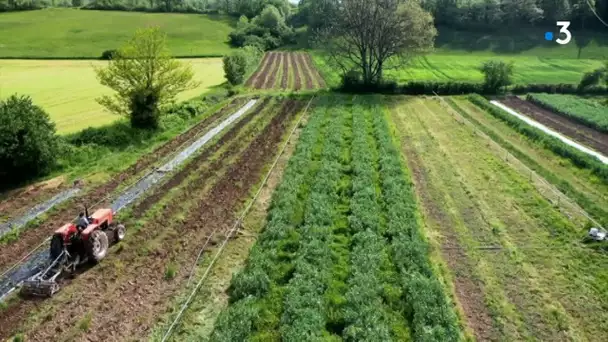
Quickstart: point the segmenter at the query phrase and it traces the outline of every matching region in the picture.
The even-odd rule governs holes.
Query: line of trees
[[[557,20],[571,20],[573,28],[604,28],[603,24],[593,15],[593,8],[604,21],[608,21],[608,0],[420,0],[421,7],[431,13],[435,19],[436,25],[465,29],[485,30],[492,29],[498,29],[520,25],[547,25],[554,26]],[[344,1],[324,0],[300,0],[300,15],[312,30],[322,28],[330,24],[337,8]]]

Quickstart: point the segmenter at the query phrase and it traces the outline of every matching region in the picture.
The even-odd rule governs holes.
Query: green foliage
[[[255,46],[263,50],[268,50],[276,48],[284,44],[293,42],[294,36],[294,32],[286,23],[286,16],[276,7],[270,4],[265,7],[250,20],[243,16],[239,19],[236,30],[230,33],[229,37],[231,44],[236,47],[241,47],[249,45]]]
[[[491,60],[483,63],[480,69],[484,75],[484,87],[490,91],[494,93],[498,92],[502,88],[504,88],[512,83],[512,78],[514,70],[514,66],[512,62],[507,63],[507,62],[496,60]]]
[[[117,52],[117,50],[115,49],[111,49],[109,50],[105,50],[100,57],[100,59],[104,60],[108,60],[112,59],[112,58]]]
[[[557,138],[548,135],[539,129],[531,126],[519,119],[497,107],[490,104],[486,99],[479,95],[470,95],[469,100],[494,116],[502,120],[517,131],[550,150],[558,155],[571,160],[577,167],[589,169],[604,182],[608,182],[608,167],[599,160],[564,143]]]
[[[592,101],[578,97],[569,95],[555,95],[542,93],[540,94],[529,94],[527,97],[528,100],[542,107],[569,118],[591,128],[597,129],[602,132],[608,133],[608,107]]]
[[[150,128],[157,128],[161,112],[160,108],[174,100],[177,94],[185,90],[194,88],[198,85],[193,80],[193,71],[189,65],[184,65],[170,56],[166,46],[166,35],[157,28],[150,28],[137,31],[134,37],[114,54],[107,67],[96,69],[97,76],[102,85],[109,87],[117,93],[112,96],[106,95],[100,98],[98,102],[112,112],[129,117],[133,127]]]
[[[13,95],[0,102],[0,166],[0,177],[3,181],[3,185],[7,185],[34,177],[46,174],[54,168],[60,147],[58,138],[55,133],[55,126],[48,115],[41,107],[34,105],[30,97]]]
[[[177,265],[173,262],[169,262],[166,266],[165,268],[164,277],[165,280],[170,280],[174,279],[177,273]]]
[[[416,215],[416,202],[411,182],[406,180],[406,175],[402,166],[399,152],[395,148],[388,126],[381,111],[377,111],[374,117],[374,132],[379,145],[380,165],[380,175],[382,187],[382,192],[387,212],[387,237],[390,242],[392,259],[401,278],[404,292],[404,302],[406,314],[411,324],[414,341],[458,341],[460,337],[460,328],[453,306],[448,300],[439,281],[432,271],[427,251],[427,244],[420,232]]]
[[[78,323],[78,329],[82,331],[83,332],[88,332],[90,328],[90,325],[92,321],[92,315],[89,311]]]
[[[247,74],[253,71],[258,65],[263,54],[263,53],[257,46],[247,46],[239,49],[229,56],[224,57],[223,62],[223,66],[226,79],[233,85],[237,85],[243,83]]]
[[[579,90],[583,90],[589,87],[599,85],[603,81],[607,81],[607,68],[601,68],[599,69],[585,73],[582,78],[578,86]]]

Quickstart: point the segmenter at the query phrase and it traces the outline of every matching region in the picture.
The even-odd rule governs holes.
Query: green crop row
[[[352,164],[353,168],[351,210],[349,225],[352,236],[350,266],[350,275],[347,281],[346,303],[344,307],[344,324],[343,339],[350,341],[378,341],[409,340],[409,333],[400,310],[392,310],[391,305],[399,306],[400,288],[394,285],[394,270],[388,254],[387,242],[382,235],[383,230],[382,209],[379,203],[381,194],[377,191],[378,175],[378,159],[375,140],[371,134],[370,110],[357,105],[353,110],[353,127]]]
[[[571,160],[577,167],[589,169],[604,182],[608,182],[608,165],[603,164],[600,160],[564,143],[557,138],[549,135],[541,130],[530,125],[518,118],[491,104],[482,96],[475,94],[467,97],[471,102],[496,117],[502,120],[517,131],[522,134],[545,147],[558,155]]]
[[[281,183],[275,192],[269,210],[268,221],[256,244],[251,250],[246,267],[233,278],[229,291],[230,305],[218,318],[211,340],[216,341],[244,341],[250,338],[256,331],[269,330],[278,328],[283,305],[281,285],[289,280],[293,271],[293,263],[298,249],[299,233],[296,228],[300,223],[299,210],[304,204],[300,195],[307,186],[309,170],[312,166],[316,148],[322,138],[323,129],[327,116],[321,102],[318,107],[311,116],[299,139],[296,150],[290,159]],[[264,340],[262,335],[258,340]]]
[[[539,106],[571,119],[581,124],[600,131],[608,133],[608,107],[573,95],[561,95],[541,93],[539,94],[527,94],[527,100]]]
[[[293,277],[286,286],[285,293],[285,303],[281,323],[281,340],[297,342],[311,340],[318,340],[330,334],[326,329],[327,316],[326,315],[328,303],[325,299],[325,293],[333,280],[332,273],[334,264],[333,251],[336,246],[331,246],[335,242],[333,238],[333,231],[340,228],[344,229],[348,226],[344,214],[340,207],[341,197],[347,195],[349,184],[341,183],[342,173],[348,165],[348,160],[343,159],[343,151],[346,114],[339,110],[332,112],[333,118],[327,133],[328,138],[324,148],[320,168],[316,175],[308,201],[304,225],[300,227],[300,242]]]
[[[416,202],[410,178],[402,164],[399,153],[396,148],[383,112],[377,107],[374,117],[374,133],[379,145],[380,165],[380,176],[385,208],[387,215],[387,230],[385,235],[390,242],[391,256],[399,275],[403,291],[402,298],[405,315],[410,323],[413,341],[457,341],[461,339],[460,326],[453,305],[448,299],[440,282],[432,270],[429,258],[428,244],[422,235],[418,226]]]

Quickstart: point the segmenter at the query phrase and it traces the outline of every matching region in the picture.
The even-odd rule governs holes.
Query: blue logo
[[[554,40],[553,39],[553,33],[551,32],[546,32],[544,36],[545,38],[545,40],[550,41]]]

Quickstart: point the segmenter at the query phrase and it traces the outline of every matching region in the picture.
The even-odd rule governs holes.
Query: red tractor
[[[60,289],[56,279],[64,272],[72,273],[79,266],[89,262],[96,263],[102,260],[107,254],[109,246],[125,238],[126,230],[124,225],[113,223],[113,213],[111,209],[99,209],[90,216],[86,213],[89,224],[85,227],[79,227],[73,223],[69,223],[56,230],[50,241],[49,259],[47,264],[42,271],[24,281],[21,287],[21,294],[50,297]]]

